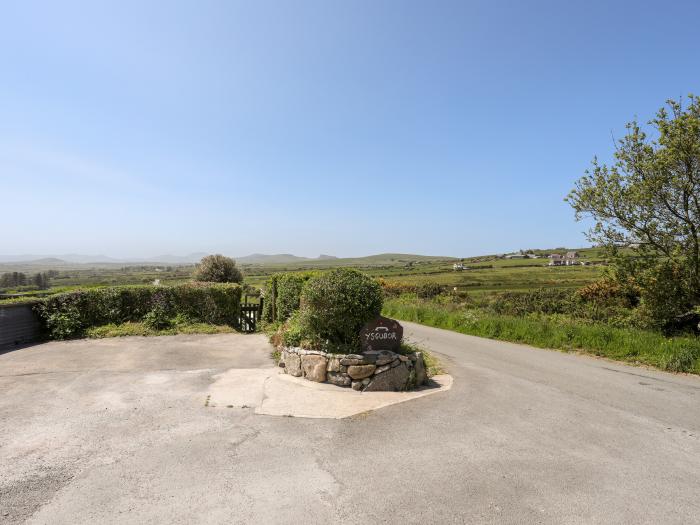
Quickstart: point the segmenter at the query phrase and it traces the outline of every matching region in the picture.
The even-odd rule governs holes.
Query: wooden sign
[[[378,350],[389,350],[394,351],[398,349],[401,343],[403,332],[403,327],[395,320],[380,316],[370,321],[361,329],[360,334],[361,343],[363,351]]]

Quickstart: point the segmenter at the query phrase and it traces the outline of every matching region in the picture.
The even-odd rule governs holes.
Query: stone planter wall
[[[359,391],[401,391],[411,389],[423,384],[428,380],[423,357],[421,352],[406,356],[389,351],[370,351],[360,354],[334,354],[298,348],[282,348],[279,366],[289,375],[321,383],[326,382],[343,387],[349,387]]]

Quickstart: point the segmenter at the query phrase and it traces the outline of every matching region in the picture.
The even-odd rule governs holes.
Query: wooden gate
[[[263,307],[263,299],[261,298],[259,303],[247,303],[247,297],[245,302],[241,303],[240,323],[239,323],[241,331],[248,333],[255,332],[257,328],[257,321],[261,318]]]

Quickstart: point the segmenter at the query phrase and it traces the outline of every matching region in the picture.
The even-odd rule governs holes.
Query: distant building
[[[505,259],[526,259],[530,257],[526,254],[516,253],[518,254],[509,254],[505,255]]]
[[[578,264],[579,253],[574,251],[570,251],[563,255],[559,254],[551,254],[548,256],[550,260],[549,266],[569,266]]]
[[[456,271],[461,271],[465,269],[465,267],[463,263],[459,262],[460,263],[454,263],[453,266],[453,270]]]

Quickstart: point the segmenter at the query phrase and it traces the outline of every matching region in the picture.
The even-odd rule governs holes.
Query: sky
[[[52,2],[0,0],[0,208],[4,219],[0,234],[0,255],[80,253],[135,257],[201,252],[355,256],[386,252],[467,256],[531,248],[578,247],[589,245],[565,197],[596,155],[608,162],[628,120],[648,121],[665,100],[700,92],[700,41],[697,37],[700,1],[417,1],[353,0]]]

